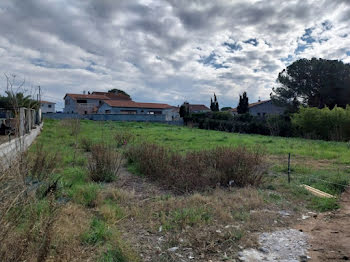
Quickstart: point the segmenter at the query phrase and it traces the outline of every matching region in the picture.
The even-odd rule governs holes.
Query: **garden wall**
[[[32,144],[36,137],[40,134],[43,124],[37,126],[30,131],[29,133],[17,138],[11,140],[11,141],[1,144],[0,145],[0,166],[6,167],[10,166],[12,161],[14,161],[18,153],[23,152],[28,149],[28,147]]]
[[[83,115],[77,114],[55,113],[50,113],[46,114],[42,114],[43,118],[50,119],[55,119],[59,120],[66,119],[82,119],[98,121],[122,121],[145,122],[164,122],[169,123],[174,122],[178,122],[178,124],[182,124],[182,121],[176,120],[178,121],[167,121],[166,119],[166,115],[138,114],[89,114]]]

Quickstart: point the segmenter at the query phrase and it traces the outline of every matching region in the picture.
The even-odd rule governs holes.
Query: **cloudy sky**
[[[163,102],[173,105],[181,104],[185,100],[195,103],[203,103],[209,105],[210,97],[215,91],[218,97],[220,106],[237,106],[238,94],[246,90],[251,102],[268,98],[279,71],[298,58],[320,57],[330,59],[339,59],[350,64],[350,0],[145,0],[0,0],[0,95],[5,89],[4,73],[17,75],[17,79],[25,77],[27,88],[41,86],[43,90],[44,99],[56,102],[59,109],[63,106],[62,99],[65,93],[80,93],[84,90],[89,91],[102,91],[114,88],[122,89],[129,93],[135,101],[146,102]]]

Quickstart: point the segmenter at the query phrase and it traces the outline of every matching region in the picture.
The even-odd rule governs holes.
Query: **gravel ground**
[[[308,243],[308,238],[306,234],[297,230],[293,229],[288,229],[269,233],[262,233],[259,237],[260,248],[258,250],[254,249],[246,249],[239,253],[239,260],[242,261],[252,262],[257,261],[271,261],[290,262],[307,261],[308,259],[306,254],[309,246]]]

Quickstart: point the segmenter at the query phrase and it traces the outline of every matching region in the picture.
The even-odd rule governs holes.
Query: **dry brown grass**
[[[91,154],[89,158],[88,164],[89,176],[92,181],[97,182],[110,182],[116,179],[119,173],[122,163],[123,159],[121,153],[114,150],[111,146],[104,144],[96,144],[91,147]]]

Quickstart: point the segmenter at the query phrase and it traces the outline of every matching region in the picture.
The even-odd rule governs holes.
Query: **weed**
[[[337,199],[333,198],[325,198],[313,197],[310,206],[311,208],[320,212],[324,212],[336,209],[340,208],[339,207],[339,203],[338,205]]]
[[[116,179],[122,164],[122,158],[121,154],[113,150],[110,146],[103,144],[98,144],[91,147],[91,155],[89,159],[88,166],[90,178],[92,181],[99,182],[110,182]]]
[[[91,152],[91,149],[93,145],[92,140],[89,139],[85,137],[81,139],[80,142],[81,148],[86,152]]]
[[[261,183],[266,168],[264,162],[263,153],[260,149],[252,150],[242,147],[233,148],[225,147],[219,147],[212,150],[208,150],[189,152],[184,155],[174,152],[167,148],[153,144],[143,143],[143,144],[130,147],[126,154],[131,164],[138,168],[141,173],[153,180],[157,181],[166,186],[180,192],[185,192],[197,190],[204,190],[208,187],[214,187],[219,184],[223,186],[234,185],[238,186],[257,185]]]
[[[127,262],[128,260],[123,254],[121,250],[119,248],[115,247],[116,248],[108,249],[107,251],[103,252],[99,260],[99,262]]]
[[[108,228],[108,227],[105,222],[97,218],[93,218],[90,225],[90,229],[81,236],[82,240],[83,243],[91,245],[102,244],[106,241],[111,237],[111,233]]]
[[[125,131],[121,130],[123,131],[118,131],[114,136],[116,143],[117,143],[117,147],[120,147],[128,145],[128,144],[133,142],[135,138],[135,135],[129,131]]]
[[[87,207],[94,207],[96,206],[97,196],[99,190],[99,186],[97,184],[91,183],[87,183],[89,184],[76,185],[72,186],[72,187],[70,191],[70,195],[74,201],[75,202],[79,204],[81,204]]]

